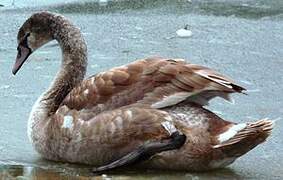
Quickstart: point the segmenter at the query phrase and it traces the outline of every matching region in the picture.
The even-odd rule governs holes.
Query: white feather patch
[[[171,116],[167,116],[164,118],[168,121],[172,121],[173,120]]]
[[[123,127],[123,119],[119,116],[115,118],[115,123],[118,129],[122,129]]]
[[[116,130],[116,126],[114,122],[111,122],[109,128],[111,129],[109,129],[112,135],[113,134],[114,134]]]
[[[244,129],[247,125],[246,123],[242,123],[240,124],[234,125],[228,129],[228,130],[223,133],[219,135],[218,139],[220,143],[224,142],[230,139],[235,136],[238,132]]]
[[[126,112],[127,114],[129,119],[133,118],[132,117],[132,111],[131,110],[127,110]]]
[[[190,92],[178,92],[180,93],[176,93],[172,95],[164,97],[162,100],[151,105],[152,108],[163,108],[169,106],[174,105],[185,100],[188,97],[192,95],[192,93]]]
[[[173,123],[168,121],[163,122],[161,123],[164,128],[168,131],[170,135],[175,132],[177,131],[177,130]]]
[[[85,89],[83,93],[86,97],[89,93],[89,89],[86,89],[86,91]]]
[[[63,128],[67,128],[71,129],[73,126],[73,117],[68,115],[64,117],[64,119],[63,123],[61,127]]]

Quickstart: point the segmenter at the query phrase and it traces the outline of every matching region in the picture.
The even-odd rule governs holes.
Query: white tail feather
[[[244,123],[231,126],[228,130],[223,133],[221,133],[218,137],[219,144],[218,144],[212,147],[217,148],[219,148],[225,146],[234,144],[239,142],[247,138],[252,137],[264,137],[264,139],[270,135],[274,125],[274,121],[266,119],[264,119],[251,123]]]

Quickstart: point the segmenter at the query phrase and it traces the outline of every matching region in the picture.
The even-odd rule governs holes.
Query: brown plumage
[[[238,157],[247,152],[267,138],[272,129],[272,122],[268,120],[263,120],[253,123],[235,124],[222,119],[203,107],[212,97],[219,96],[229,100],[228,94],[236,92],[240,93],[245,90],[230,79],[211,69],[198,65],[189,63],[182,59],[177,59],[154,57],[135,61],[127,65],[115,68],[102,72],[83,80],[85,74],[87,61],[87,51],[85,42],[79,30],[68,20],[60,15],[47,12],[39,12],[31,16],[21,27],[18,34],[18,56],[12,73],[16,74],[30,54],[44,44],[53,39],[58,41],[63,52],[63,62],[60,70],[49,90],[40,97],[34,106],[29,119],[29,137],[35,148],[42,156],[50,160],[89,164],[99,166],[110,163],[120,158],[124,159],[133,153],[148,148],[160,148],[154,153],[150,151],[150,159],[143,163],[138,163],[142,167],[149,167],[167,169],[192,170],[202,170],[223,167],[231,163]],[[173,142],[176,132],[182,137],[187,137],[183,143],[167,148],[162,145]]]

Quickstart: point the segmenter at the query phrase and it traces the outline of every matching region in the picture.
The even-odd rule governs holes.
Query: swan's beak
[[[19,45],[18,48],[18,53],[16,59],[16,61],[13,67],[12,72],[15,75],[27,59],[32,52],[31,49],[22,45]]]

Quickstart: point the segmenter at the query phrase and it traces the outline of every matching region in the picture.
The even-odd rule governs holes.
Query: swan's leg
[[[126,166],[131,164],[135,164],[139,162],[144,161],[148,159],[152,156],[163,151],[178,149],[184,144],[186,140],[186,136],[176,131],[167,139],[158,141],[155,141],[142,145],[135,150],[122,157],[121,158],[106,165],[95,168],[93,170],[94,173],[99,173],[103,171],[111,170],[119,167]]]

